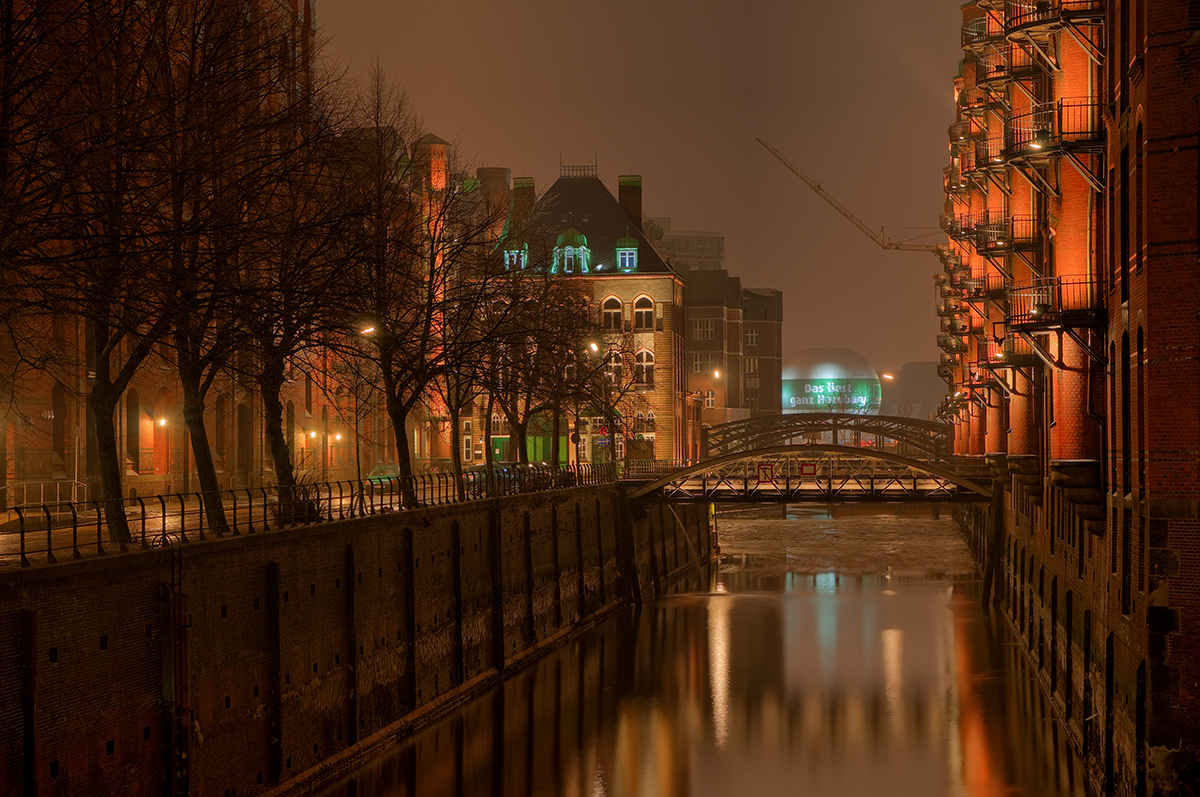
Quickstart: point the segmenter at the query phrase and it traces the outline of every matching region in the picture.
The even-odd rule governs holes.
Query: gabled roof
[[[542,216],[535,226],[536,230],[530,237],[532,241],[538,241],[547,253],[551,250],[561,234],[572,228],[585,236],[591,254],[592,274],[618,274],[616,251],[618,242],[629,237],[637,242],[638,268],[635,274],[674,273],[673,269],[664,261],[642,232],[640,219],[633,219],[598,177],[583,177],[561,177],[545,192]]]

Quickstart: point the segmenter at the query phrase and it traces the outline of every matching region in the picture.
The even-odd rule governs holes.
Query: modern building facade
[[[1097,790],[1112,795],[1188,795],[1200,779],[1200,624],[1194,610],[1200,599],[1200,270],[1197,266],[1198,147],[1200,78],[1200,21],[1196,4],[1179,0],[1053,0],[1042,2],[977,0],[962,6],[964,58],[954,84],[957,114],[951,129],[943,226],[950,238],[940,255],[941,374],[951,389],[941,414],[955,423],[957,454],[988,459],[1004,496],[1004,531],[990,552],[999,559],[997,592]]]
[[[780,390],[783,292],[773,289],[744,289],[740,280],[724,269],[689,269],[683,272],[687,285],[685,297],[688,390],[701,397],[703,423],[708,426],[780,411]]]

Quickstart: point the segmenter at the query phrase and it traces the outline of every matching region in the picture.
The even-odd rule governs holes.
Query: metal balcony
[[[943,333],[937,336],[937,344],[939,348],[948,353],[961,353],[967,351],[967,345],[965,340],[960,336]]]
[[[965,335],[970,332],[971,324],[970,320],[956,315],[943,317],[940,324],[941,332],[952,335]]]
[[[1003,277],[998,275],[993,275],[986,277],[975,277],[962,280],[961,287],[963,299],[970,301],[998,300],[1003,298],[1005,293],[1005,281]]]
[[[984,221],[976,227],[975,243],[978,252],[982,254],[997,254],[1009,252],[1035,250],[1042,246],[1043,240],[1040,223],[1036,216],[1015,216],[1004,218],[989,215]]]
[[[1003,97],[982,87],[972,87],[960,91],[958,99],[959,108],[964,116],[975,118],[994,111],[1002,111],[1006,107]]]
[[[951,318],[959,315],[963,313],[964,309],[960,301],[954,298],[949,298],[937,304],[937,316],[945,318]]]
[[[1006,321],[1009,327],[1024,331],[1033,331],[1104,326],[1106,315],[1100,282],[1096,278],[1080,277],[1052,277],[1012,285],[1007,289],[1008,311]]]
[[[1064,22],[1103,21],[1105,6],[1104,0],[1008,0],[1005,4],[1005,24],[1006,36],[1021,31],[1032,32],[1038,30],[1049,31],[1062,27]]]
[[[985,354],[984,359],[980,362],[987,368],[993,370],[1005,368],[1024,367],[1039,365],[1040,360],[1026,341],[1020,337],[1011,335],[998,339],[988,339],[984,348]]]
[[[975,50],[993,43],[1003,42],[1006,34],[1005,27],[997,13],[991,13],[965,21],[962,27],[962,47],[966,49]]]
[[[1006,166],[1005,151],[1005,139],[1003,135],[999,135],[975,141],[974,151],[975,167],[979,169],[989,170],[1002,169]]]
[[[1053,157],[1065,151],[1082,150],[1103,150],[1105,134],[1101,116],[1102,111],[1100,103],[1090,98],[1069,98],[1036,105],[1013,115],[1007,127],[1005,153],[1007,157]]]
[[[969,192],[970,187],[963,175],[960,167],[953,165],[944,168],[944,193],[951,195],[957,195]]]

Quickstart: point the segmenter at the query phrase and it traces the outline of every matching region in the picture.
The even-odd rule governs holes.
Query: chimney
[[[619,191],[618,198],[619,202],[639,230],[642,224],[642,179],[640,175],[622,175],[618,177]]]
[[[513,217],[520,222],[526,221],[531,217],[536,201],[535,179],[531,177],[515,177],[513,181]]]

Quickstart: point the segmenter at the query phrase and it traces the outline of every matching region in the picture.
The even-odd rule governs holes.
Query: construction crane
[[[877,231],[856,216],[822,188],[821,184],[811,179],[781,153],[761,139],[755,138],[758,142],[787,168],[803,181],[817,194],[884,250],[939,252],[937,245],[926,244],[895,243],[886,239],[884,235],[885,228],[881,228]]]

